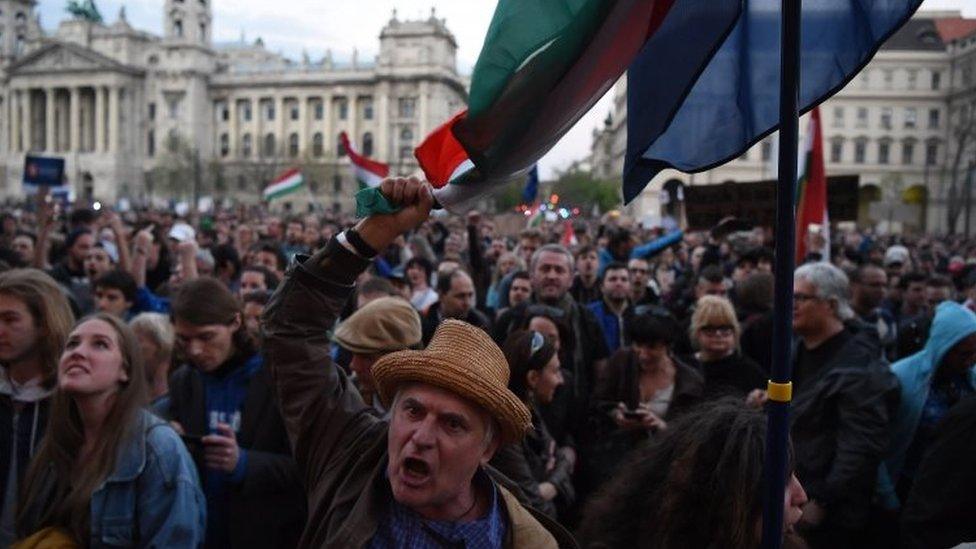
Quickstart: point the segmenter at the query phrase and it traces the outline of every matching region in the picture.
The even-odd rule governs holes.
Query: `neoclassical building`
[[[266,49],[262,41],[213,44],[211,0],[164,0],[164,36],[157,36],[130,27],[123,10],[111,25],[74,18],[61,23],[54,35],[44,35],[34,12],[35,0],[0,0],[0,152],[5,177],[0,180],[0,196],[13,200],[22,196],[23,159],[27,153],[64,157],[67,178],[79,198],[113,201],[123,197],[135,202],[160,202],[168,198],[258,201],[261,189],[282,170],[299,166],[305,174],[309,192],[293,195],[296,208],[312,202],[328,208],[350,206],[357,187],[337,136],[344,130],[363,153],[392,165],[394,171],[404,173],[415,170],[412,148],[432,129],[466,104],[466,82],[456,69],[456,41],[441,18],[402,22],[394,15],[381,31],[379,55],[367,63],[354,53],[350,62],[334,62],[330,53],[321,59],[293,61]]]
[[[893,230],[911,229],[945,231],[948,205],[960,201],[967,172],[976,160],[976,49],[976,19],[965,19],[957,12],[920,12],[884,44],[875,57],[846,87],[821,105],[826,169],[829,175],[859,175],[861,188],[859,220],[866,225],[893,219]],[[772,135],[735,160],[712,170],[690,175],[668,170],[659,174],[632,206],[635,213],[659,211],[659,196],[665,184],[672,180],[691,185],[775,179],[777,172],[777,135]],[[603,128],[594,131],[590,161],[596,176],[608,179],[620,178],[626,146],[626,79],[617,84],[612,110]],[[801,122],[801,131],[805,131],[806,117]],[[956,230],[962,230],[964,224],[959,220]]]

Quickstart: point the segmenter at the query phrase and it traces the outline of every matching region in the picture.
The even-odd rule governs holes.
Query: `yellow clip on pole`
[[[789,403],[792,399],[792,382],[782,383],[777,383],[771,380],[768,381],[767,391],[768,399],[777,402]]]

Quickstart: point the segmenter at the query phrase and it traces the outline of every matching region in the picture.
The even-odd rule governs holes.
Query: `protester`
[[[731,303],[727,299],[714,296],[703,296],[697,303],[696,308],[691,320],[691,339],[696,351],[685,361],[703,375],[705,384],[705,397],[710,399],[722,396],[733,395],[743,398],[748,396],[752,402],[759,404],[764,400],[763,390],[766,386],[766,378],[756,363],[741,354],[739,346],[740,327]]]
[[[527,271],[522,270],[513,273],[509,293],[509,303],[510,307],[515,307],[523,303],[527,303],[532,294],[531,277]],[[508,309],[504,309],[498,312],[503,312]]]
[[[436,288],[438,297],[437,301],[429,306],[423,317],[423,340],[425,345],[429,343],[437,327],[446,319],[451,318],[461,320],[480,328],[487,333],[491,333],[492,322],[485,314],[475,308],[476,297],[474,285],[470,276],[464,271],[460,269],[454,269],[438,277]]]
[[[74,318],[66,298],[54,280],[39,270],[16,269],[0,274],[0,445],[0,479],[4,488],[0,510],[0,546],[8,547],[15,538],[15,507],[25,471],[43,438],[48,421],[51,395],[56,384],[59,353],[71,329]]]
[[[175,335],[172,325],[166,316],[158,313],[141,313],[130,320],[129,325],[138,339],[145,367],[150,408],[164,416],[168,414],[169,400],[169,377],[173,361],[173,353],[175,342]]]
[[[58,366],[58,386],[53,396],[47,433],[25,477],[16,530],[28,546],[71,542],[82,546],[194,547],[202,543],[206,524],[204,497],[190,457],[174,430],[144,409],[147,385],[137,337],[117,316],[101,313],[82,320],[70,333]]]
[[[437,301],[438,295],[436,291],[430,287],[430,282],[434,271],[434,267],[432,263],[424,258],[415,256],[406,262],[405,269],[405,273],[409,282],[411,290],[411,295],[410,302],[418,312],[425,313],[429,307]]]
[[[349,368],[352,373],[351,380],[355,385],[363,401],[382,415],[388,412],[377,395],[377,389],[372,373],[372,367],[381,357],[392,352],[419,347],[422,342],[422,331],[421,320],[415,309],[406,301],[401,298],[388,296],[370,301],[341,323],[335,332],[335,341],[352,353]]]
[[[478,544],[489,547],[556,546],[552,531],[561,531],[555,523],[540,524],[495,478],[482,467],[501,444],[519,441],[531,423],[528,409],[505,387],[508,376],[504,355],[483,331],[452,319],[442,323],[426,351],[402,351],[385,356],[372,369],[381,401],[392,410],[389,423],[363,411],[367,408],[347,377],[330,363],[326,332],[350,292],[352,283],[373,257],[399,235],[425,220],[434,201],[429,187],[413,179],[387,179],[380,191],[401,209],[394,214],[373,215],[331,241],[326,248],[294,269],[277,291],[265,314],[266,352],[300,470],[308,471],[309,518],[301,543],[305,546],[385,547],[454,544]]]
[[[588,308],[594,315],[600,324],[607,348],[610,353],[615,352],[626,344],[626,316],[629,316],[631,288],[630,273],[626,264],[617,262],[612,262],[605,267],[601,280],[601,289],[602,299],[588,304]]]
[[[794,352],[794,388],[792,434],[796,448],[796,473],[811,499],[805,505],[801,528],[812,547],[860,546],[865,542],[865,525],[869,516],[877,469],[889,443],[888,425],[898,399],[898,382],[881,360],[882,352],[876,335],[866,332],[862,324],[849,323],[855,316],[848,303],[849,283],[843,272],[828,263],[809,263],[794,271],[793,327],[799,339]]]
[[[574,254],[576,271],[570,290],[570,294],[577,303],[588,304],[601,299],[600,278],[598,273],[599,267],[599,257],[596,249],[591,246],[580,246]]]
[[[249,293],[260,291],[273,291],[278,284],[278,280],[274,273],[268,269],[262,266],[249,266],[244,268],[241,273],[239,284],[238,296],[242,299]]]
[[[893,316],[881,306],[885,299],[887,284],[887,275],[881,267],[867,263],[854,270],[850,279],[851,295],[851,305],[859,320],[870,326],[877,331],[880,342],[889,358],[894,358],[897,338],[897,327]]]
[[[172,301],[172,317],[177,343],[188,362],[171,375],[169,411],[165,416],[186,436],[207,496],[207,547],[293,547],[304,523],[305,509],[299,472],[292,457],[285,429],[263,360],[243,325],[240,303],[222,283],[212,278],[200,278],[184,283]]]
[[[138,290],[134,278],[127,272],[120,270],[110,270],[98,276],[92,284],[95,298],[95,308],[97,312],[103,312],[114,315],[124,320],[129,318],[133,307],[137,299]]]
[[[672,428],[632,454],[611,481],[603,487],[587,507],[579,534],[582,546],[595,548],[612,547],[696,547],[759,548],[762,529],[762,499],[767,428],[764,413],[744,407],[737,400],[721,399],[675,421]],[[789,474],[783,500],[784,537],[790,542],[808,499],[796,475]]]
[[[267,291],[253,291],[244,295],[242,305],[242,316],[245,328],[248,334],[253,341],[258,342],[262,340],[260,329],[260,318],[270,298],[271,293]]]

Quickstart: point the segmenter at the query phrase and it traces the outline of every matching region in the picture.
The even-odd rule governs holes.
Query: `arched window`
[[[400,140],[404,142],[408,142],[409,143],[413,141],[413,131],[408,127],[406,127],[401,130],[400,135]]]
[[[323,156],[324,152],[324,138],[322,132],[318,132],[313,135],[313,144],[312,142],[313,156],[319,158]]]
[[[252,154],[252,137],[250,133],[243,134],[242,142],[242,146],[241,155],[246,158],[249,158]]]
[[[363,134],[362,143],[362,153],[364,156],[371,157],[373,154],[373,138],[371,132],[367,132]]]
[[[264,138],[263,151],[263,155],[267,157],[271,157],[275,156],[275,152],[276,146],[275,137],[273,133],[267,133]]]
[[[345,148],[342,143],[341,137],[341,133],[340,136],[337,136],[336,143],[336,156],[340,158],[346,156],[346,152]]]
[[[229,152],[229,135],[226,133],[222,133],[220,136],[220,156],[224,157],[228,156]]]
[[[289,137],[289,157],[293,158],[297,157],[299,153],[299,137],[297,133],[292,133]]]
[[[175,21],[174,22],[174,35],[177,37],[183,37],[183,24],[181,20],[177,20]]]

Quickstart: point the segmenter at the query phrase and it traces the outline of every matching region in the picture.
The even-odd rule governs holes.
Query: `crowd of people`
[[[0,212],[0,547],[757,547],[762,531],[766,385],[772,363],[773,234],[731,218],[704,232],[643,227],[622,215],[572,219],[504,234],[489,215],[431,215],[431,189],[415,179],[388,179],[380,189],[400,210],[359,220],[337,213],[277,216],[263,210],[229,210],[180,218],[168,211],[97,211],[80,206],[61,211],[48,201]],[[949,547],[976,540],[976,477],[968,461],[976,425],[976,242],[957,237],[878,236],[862,231],[836,231],[829,259],[812,254],[793,274],[793,398],[783,537],[786,547]]]

